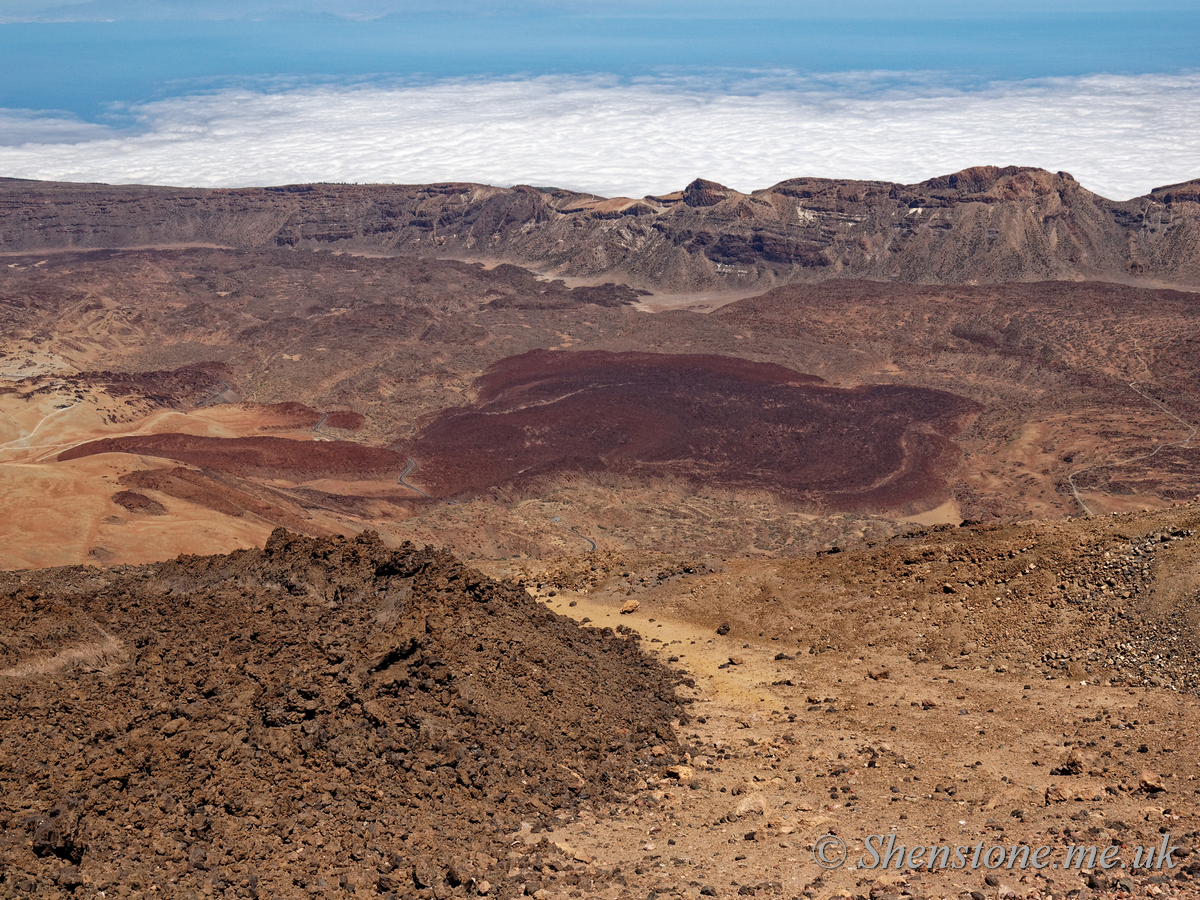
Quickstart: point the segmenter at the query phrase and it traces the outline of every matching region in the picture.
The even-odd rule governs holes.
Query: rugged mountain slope
[[[938,283],[1095,279],[1200,286],[1200,180],[1157,189],[1146,196],[1118,203],[1089,192],[1069,175],[1030,168],[983,166],[913,185],[798,177],[747,195],[699,178],[682,191],[662,196],[605,199],[563,190],[522,186],[506,189],[473,184],[405,185],[313,185],[225,190],[59,184],[0,179],[0,252],[201,244],[246,248],[300,248],[502,259],[534,265],[557,274],[593,278],[614,276],[639,286],[663,290],[738,288],[847,277]]]

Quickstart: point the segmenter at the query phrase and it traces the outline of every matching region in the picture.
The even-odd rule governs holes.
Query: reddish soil
[[[365,423],[365,418],[361,413],[347,410],[339,410],[328,413],[325,423],[325,427],[354,431],[361,429]]]
[[[322,414],[302,403],[295,401],[288,401],[279,403],[261,406],[258,411],[266,424],[277,427],[314,427],[320,420]]]
[[[200,467],[243,476],[286,477],[301,481],[338,475],[370,475],[401,471],[405,460],[391,450],[340,441],[300,441],[268,436],[226,439],[175,433],[136,435],[92,441],[61,453],[57,458],[63,462],[100,453],[115,452],[170,459]]]
[[[182,467],[133,471],[120,477],[121,484],[153,491],[206,508],[225,516],[241,517],[247,514],[257,516],[271,524],[303,531],[310,534],[329,534],[328,530],[309,520],[292,499],[281,492],[264,486],[241,481],[235,486],[223,482],[221,473],[212,471],[205,473]]]
[[[475,407],[443,411],[413,442],[396,446],[421,461],[422,478],[444,494],[463,493],[570,472],[613,472],[652,477],[677,477],[693,483],[753,487],[837,509],[900,509],[925,503],[945,492],[945,480],[959,457],[951,438],[978,406],[948,392],[892,385],[839,389],[782,366],[720,356],[635,353],[534,351],[497,362],[477,383],[479,399]]]
[[[221,389],[221,380],[232,376],[229,366],[218,362],[207,362],[175,369],[141,372],[95,371],[69,375],[64,380],[75,386],[101,386],[113,397],[139,397],[158,405],[173,406],[189,406],[202,401]],[[278,406],[303,406],[300,404],[281,404]]]
[[[365,423],[365,417],[360,413],[349,410],[338,410],[322,413],[302,403],[293,400],[267,405],[257,406],[253,404],[244,404],[244,406],[255,408],[263,423],[261,427],[278,429],[289,428],[333,428],[354,431],[361,429]]]

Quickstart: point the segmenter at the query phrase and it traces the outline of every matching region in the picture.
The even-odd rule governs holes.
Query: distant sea
[[[1200,69],[1200,6],[1172,12],[1026,15],[1020,18],[987,17],[864,19],[612,18],[579,16],[412,17],[364,22],[319,19],[285,22],[124,21],[109,23],[18,24],[0,26],[0,108],[66,111],[88,121],[120,122],[120,107],[253,82],[330,82],[404,78],[437,80],[457,77],[609,73],[625,79],[695,68],[714,69],[779,69],[807,73],[936,71],[960,89],[990,82],[1077,75],[1166,73]]]

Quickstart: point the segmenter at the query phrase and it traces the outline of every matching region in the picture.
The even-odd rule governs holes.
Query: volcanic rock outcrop
[[[68,569],[8,574],[0,585],[0,887],[41,884],[115,891],[154,890],[175,897],[202,889],[254,897],[355,889],[385,896],[515,895],[520,888],[507,874],[523,854],[509,854],[509,836],[525,823],[566,822],[579,808],[594,808],[631,786],[638,772],[679,762],[670,721],[682,713],[673,693],[680,677],[644,656],[635,640],[557,617],[512,585],[492,582],[443,553],[404,546],[391,552],[375,537],[310,539],[277,530],[264,549],[115,570]],[[557,857],[546,885],[588,885],[596,873],[549,848],[530,846],[526,866]]]

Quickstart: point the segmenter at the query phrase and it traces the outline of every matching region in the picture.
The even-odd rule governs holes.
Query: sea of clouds
[[[33,179],[223,187],[309,182],[420,183],[455,181],[564,187],[609,196],[639,196],[679,189],[698,175],[749,192],[797,175],[913,182],[980,164],[1026,165],[1070,172],[1087,188],[1112,199],[1127,199],[1163,185],[1200,177],[1200,75],[1105,75],[990,84],[970,90],[946,85],[930,74],[862,73],[820,77],[781,72],[725,73],[620,80],[609,76],[554,76],[405,83],[228,87],[116,110],[134,124],[118,128],[39,111],[0,110],[0,175]]]

